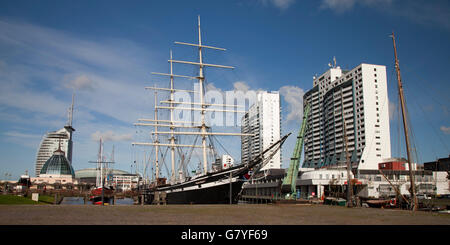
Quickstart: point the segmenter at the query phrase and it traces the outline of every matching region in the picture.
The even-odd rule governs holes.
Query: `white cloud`
[[[102,40],[95,42],[57,30],[29,24],[0,20],[0,43],[7,51],[11,49],[11,55],[5,54],[9,60],[2,60],[2,67],[6,72],[0,73],[0,105],[26,110],[32,113],[43,113],[49,115],[61,115],[66,116],[66,111],[70,103],[70,91],[64,91],[64,87],[78,90],[76,105],[86,111],[85,113],[96,112],[116,119],[123,122],[130,123],[136,119],[146,109],[148,95],[144,89],[145,83],[142,82],[148,74],[148,65],[149,51],[130,41],[117,39],[111,40]],[[80,92],[92,91],[94,88],[98,92],[94,95]]]
[[[445,29],[450,30],[450,3],[446,0],[433,0],[435,1],[419,0],[412,1],[408,0],[322,0],[319,9],[329,9],[341,14],[342,13],[349,11],[358,6],[369,7],[394,16],[400,16],[422,25],[432,25],[445,28]]]
[[[246,82],[240,81],[238,81],[233,84],[234,90],[236,90],[246,92],[249,90],[250,86],[245,83]]]
[[[360,5],[371,6],[375,6],[391,4],[393,0],[322,0],[322,2],[320,6],[321,9],[331,9],[337,12],[341,13],[350,10],[355,6],[358,4]]]
[[[117,134],[110,130],[104,132],[96,131],[95,133],[91,134],[91,139],[94,141],[99,141],[101,137],[103,141],[131,141],[133,138],[132,134]]]
[[[35,152],[44,133],[63,127],[67,119],[67,110],[71,103],[72,88],[76,90],[74,120],[74,155],[73,160],[76,168],[89,166],[88,161],[97,155],[97,142],[91,141],[102,136],[108,141],[113,141],[116,146],[116,162],[129,166],[131,147],[130,141],[134,132],[132,125],[138,118],[144,118],[152,112],[153,98],[149,91],[144,89],[149,73],[148,67],[153,67],[154,71],[161,71],[163,68],[151,62],[155,53],[131,41],[116,39],[107,39],[84,37],[54,29],[31,24],[0,19],[0,45],[4,57],[0,61],[0,121],[6,122],[3,131],[8,131],[8,134],[1,134],[0,140],[9,143],[17,143]],[[32,131],[37,137],[21,133],[15,128],[25,128]],[[28,160],[28,164],[33,167],[35,153],[32,153],[33,157]],[[165,62],[160,64],[165,67]]]
[[[75,90],[90,90],[90,91],[94,90],[94,84],[93,82],[87,75],[83,74],[81,75],[77,75],[76,77],[66,76],[66,78],[65,80],[67,81],[65,85],[67,88],[71,88]]]
[[[7,131],[9,132],[5,132],[4,135],[11,137],[28,138],[32,138],[30,139],[34,138],[37,139],[35,138],[40,138],[43,136],[39,135],[25,133],[14,131]]]
[[[206,91],[215,91],[222,92],[222,89],[218,88],[213,84],[215,83],[210,83],[212,82],[206,84]]]
[[[305,93],[303,89],[299,87],[295,86],[284,86],[279,89],[280,94],[284,97],[284,99],[287,103],[288,111],[287,120],[288,122],[292,120],[302,120],[303,112],[303,96]]]
[[[2,133],[5,137],[3,140],[9,143],[13,143],[17,144],[34,149],[38,147],[40,141],[43,135],[39,135],[14,131],[9,131]]]
[[[295,0],[260,0],[258,1],[264,5],[264,6],[271,5],[275,6],[276,7],[281,10],[285,10],[287,9],[295,3]]]
[[[53,115],[55,116],[64,115],[65,112],[68,105],[64,103],[54,96],[54,94],[42,91],[40,92],[33,91],[27,88],[22,87],[15,84],[10,84],[0,83],[0,105],[16,108],[37,113],[44,113],[47,115]]]
[[[450,134],[450,127],[441,126],[440,129],[444,134]]]

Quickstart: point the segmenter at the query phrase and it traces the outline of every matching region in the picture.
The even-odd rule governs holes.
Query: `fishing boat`
[[[170,73],[163,73],[151,72],[155,75],[166,76],[170,78],[169,87],[145,87],[155,91],[154,119],[138,119],[139,123],[135,123],[135,126],[148,126],[153,128],[152,136],[153,142],[133,142],[133,146],[150,146],[154,148],[155,181],[144,189],[142,193],[146,204],[154,204],[162,202],[168,204],[210,204],[237,203],[243,185],[249,178],[266,164],[276,153],[289,135],[286,135],[271,145],[260,154],[249,161],[238,165],[216,168],[212,168],[217,152],[212,141],[217,136],[229,136],[248,137],[254,135],[250,134],[227,132],[212,132],[211,125],[207,125],[206,113],[245,113],[245,111],[238,111],[239,105],[207,102],[205,95],[206,87],[205,83],[206,79],[204,71],[206,67],[210,68],[235,69],[230,66],[204,63],[202,50],[209,49],[224,51],[226,49],[203,45],[199,15],[198,20],[198,43],[174,42],[176,44],[194,47],[198,49],[198,61],[188,61],[174,60],[170,50]],[[160,178],[161,159],[161,148],[170,150],[171,170],[166,183],[164,178]],[[177,75],[173,73],[173,63],[198,66],[198,72],[196,76]],[[191,113],[196,112],[200,113],[198,121],[185,122],[175,120],[173,113],[178,110],[187,110]],[[193,164],[190,159],[193,149],[201,149],[201,161],[197,170],[192,177],[186,169],[189,164]],[[179,89],[175,87],[174,78],[198,81],[193,90]],[[198,102],[175,101],[175,92],[183,92],[198,95]],[[167,100],[158,101],[158,90],[162,93],[169,93]],[[159,109],[168,112],[167,118],[162,119],[158,118]],[[169,128],[170,130],[160,131],[159,128]],[[196,144],[198,138],[201,138],[201,144]],[[167,135],[167,142],[162,142]],[[168,104],[168,106],[160,106],[160,104]],[[178,169],[174,166],[178,163]]]

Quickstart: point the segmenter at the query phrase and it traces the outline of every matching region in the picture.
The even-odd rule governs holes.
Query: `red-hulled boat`
[[[107,205],[110,203],[111,197],[113,193],[113,190],[107,187],[104,188],[104,191],[102,187],[97,187],[91,191],[90,200],[95,205],[102,205],[102,190],[103,192],[103,205]]]

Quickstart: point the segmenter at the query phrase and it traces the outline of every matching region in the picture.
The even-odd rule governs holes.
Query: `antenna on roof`
[[[73,119],[74,103],[74,95],[75,95],[73,92],[72,97],[72,102],[71,106],[68,110],[68,119],[67,126],[73,127],[72,126]]]

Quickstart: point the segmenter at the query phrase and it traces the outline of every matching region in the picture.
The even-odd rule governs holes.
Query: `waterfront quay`
[[[310,204],[245,204],[241,205],[134,205],[118,206],[72,205],[0,205],[0,225],[450,225],[450,214],[421,211],[413,212],[407,210],[362,208],[350,208],[339,206],[318,205]]]

